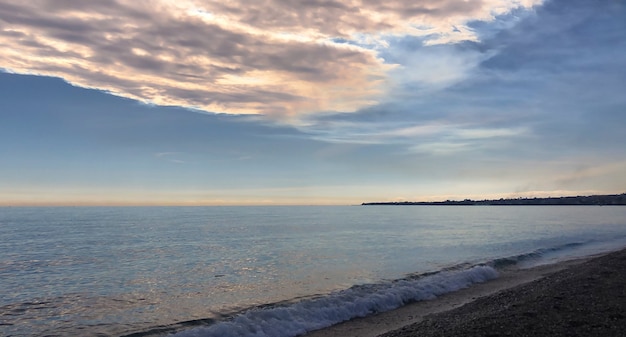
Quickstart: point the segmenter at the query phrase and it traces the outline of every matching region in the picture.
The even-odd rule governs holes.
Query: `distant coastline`
[[[493,205],[497,206],[504,205],[544,205],[548,206],[553,205],[622,205],[626,206],[626,193],[621,194],[609,195],[576,196],[560,197],[536,198],[497,199],[491,200],[475,200],[467,199],[460,201],[451,200],[428,202],[424,201],[420,202],[409,201],[393,202],[367,202],[360,204],[365,206],[372,205],[396,205],[400,206],[423,205],[440,205],[444,206],[449,205]]]

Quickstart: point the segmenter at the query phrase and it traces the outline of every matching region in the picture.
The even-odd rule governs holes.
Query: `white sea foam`
[[[210,337],[214,336],[227,337],[288,337],[295,336],[326,327],[354,318],[395,309],[410,302],[432,299],[440,295],[466,288],[473,284],[487,281],[498,277],[498,272],[490,266],[476,266],[465,270],[447,271],[415,279],[405,279],[379,284],[360,285],[316,299],[302,301],[291,305],[251,310],[241,314],[228,321],[220,322],[211,326],[195,328],[177,333],[175,337]]]

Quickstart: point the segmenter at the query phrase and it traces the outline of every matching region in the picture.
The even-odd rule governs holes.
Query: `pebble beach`
[[[355,320],[327,329],[311,333],[306,337],[355,336],[404,337],[489,336],[493,337],[508,336],[626,336],[626,249],[601,256],[573,261],[569,261],[506,273],[498,279],[429,301],[412,304],[395,311]]]

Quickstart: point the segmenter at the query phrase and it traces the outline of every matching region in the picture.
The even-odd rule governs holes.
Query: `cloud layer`
[[[381,57],[391,37],[406,36],[420,37],[429,45],[479,39],[468,23],[489,20],[518,8],[530,8],[541,0],[506,1],[502,0],[467,1],[463,0],[381,1],[362,0],[342,1],[325,0],[209,1],[153,1],[103,0],[84,2],[49,0],[18,2],[1,0],[0,5],[0,66],[7,71],[60,77],[76,85],[108,91],[118,95],[156,104],[192,107],[211,112],[286,116],[325,111],[353,111],[379,102],[394,82],[390,70],[414,65],[414,60],[385,60]],[[413,78],[423,76],[426,83],[440,83],[427,70],[414,72]],[[454,79],[457,73],[445,75]],[[432,61],[421,60],[426,66]]]

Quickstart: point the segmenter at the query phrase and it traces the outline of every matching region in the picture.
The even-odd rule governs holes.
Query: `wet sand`
[[[415,303],[393,311],[351,321],[305,335],[308,337],[329,337],[333,336],[352,337],[476,336],[626,336],[626,249],[600,257],[570,261],[523,270],[505,271],[498,279],[457,292],[445,295],[435,300]]]

